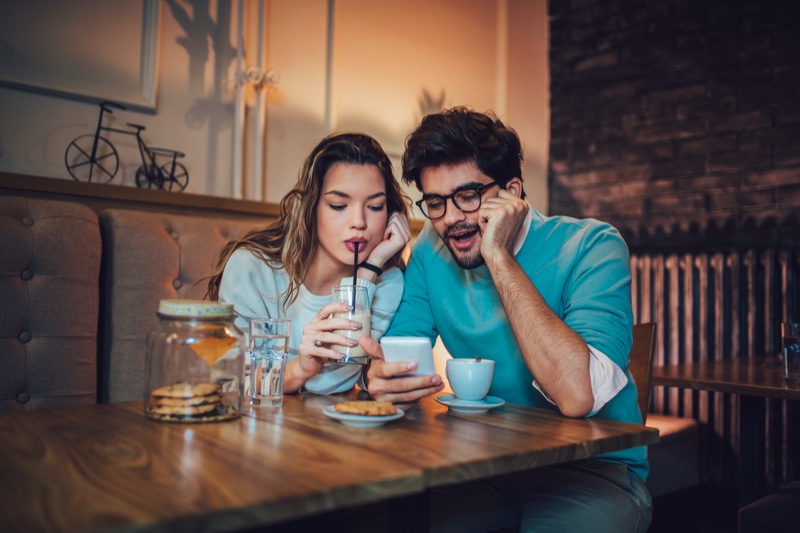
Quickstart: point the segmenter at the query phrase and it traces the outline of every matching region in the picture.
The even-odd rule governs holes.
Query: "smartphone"
[[[431,375],[436,373],[433,358],[432,345],[430,341],[427,337],[383,337],[379,340],[383,350],[384,358],[387,362],[416,361],[418,364],[417,370],[403,375],[406,376],[414,376]]]

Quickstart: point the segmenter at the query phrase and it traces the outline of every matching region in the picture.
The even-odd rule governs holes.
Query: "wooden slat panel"
[[[659,329],[656,365],[678,364],[685,361],[725,360],[735,358],[777,354],[779,347],[779,322],[789,318],[797,319],[800,291],[800,254],[792,251],[748,250],[730,252],[667,254],[631,254],[633,282],[634,313],[638,321],[653,320],[662,325]],[[654,387],[653,412],[694,416],[711,427],[716,437],[707,446],[706,457],[711,459],[707,475],[716,480],[731,479],[731,458],[738,454],[739,430],[738,407],[740,395],[718,392],[700,392],[672,387]],[[800,414],[793,402],[776,400],[767,403],[765,413],[770,439],[766,452],[767,484],[772,487],[792,477],[795,467],[799,436],[791,428],[797,426]]]
[[[631,281],[631,298],[634,322],[634,324],[641,323],[640,317],[639,306],[639,256],[631,255],[630,259]]]
[[[743,261],[743,267],[745,271],[747,291],[746,320],[746,336],[747,340],[746,347],[748,356],[756,355],[756,339],[755,335],[756,329],[756,276],[755,251],[749,250],[744,254]]]
[[[727,256],[727,264],[730,277],[730,307],[731,311],[730,316],[730,349],[732,357],[738,357],[742,355],[741,338],[741,315],[739,311],[741,299],[741,268],[740,257],[738,253],[732,253]]]

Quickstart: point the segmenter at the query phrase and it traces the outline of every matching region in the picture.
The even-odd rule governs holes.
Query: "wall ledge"
[[[96,211],[109,208],[121,208],[210,217],[228,216],[232,218],[277,218],[280,214],[279,205],[275,203],[261,202],[203,195],[133,188],[129,186],[80,182],[72,180],[0,172],[0,195],[13,196],[22,196],[67,201],[72,201],[86,205]],[[424,220],[409,220],[412,233],[415,237],[423,227]]]
[[[97,211],[108,208],[123,208],[202,216],[229,216],[235,218],[273,218],[279,216],[279,208],[277,204],[194,194],[142,189],[119,185],[78,182],[70,180],[0,172],[0,195],[21,196],[76,202],[84,204]]]

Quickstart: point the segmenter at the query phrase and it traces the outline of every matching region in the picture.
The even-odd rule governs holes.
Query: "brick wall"
[[[666,242],[702,245],[709,242],[737,244],[779,240],[800,245],[800,7],[799,1],[689,0],[550,0],[551,136],[549,186],[550,213],[603,219],[617,225],[632,247],[657,247]]]

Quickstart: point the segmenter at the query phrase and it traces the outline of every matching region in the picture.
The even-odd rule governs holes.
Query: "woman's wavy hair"
[[[296,300],[318,242],[316,213],[325,175],[335,164],[373,165],[378,169],[385,183],[388,216],[397,211],[408,216],[410,200],[403,192],[393,173],[391,161],[377,141],[366,134],[346,132],[328,135],[319,142],[306,159],[293,189],[281,199],[279,218],[264,229],[251,231],[241,239],[229,241],[220,252],[215,269],[209,276],[206,298],[218,300],[221,281],[224,269],[233,252],[239,249],[250,250],[272,268],[284,268],[290,280],[287,290],[279,296],[284,298],[283,309],[287,309]],[[385,264],[385,269],[395,266],[404,268],[400,250]]]
[[[503,189],[509,181],[515,177],[522,179],[521,167],[524,160],[524,156],[519,137],[513,129],[506,126],[491,112],[479,113],[463,105],[425,116],[415,130],[407,137],[402,162],[402,179],[405,184],[414,184],[422,192],[420,179],[422,171],[427,168],[473,162],[481,172],[496,181]],[[526,198],[523,190],[522,198]]]

